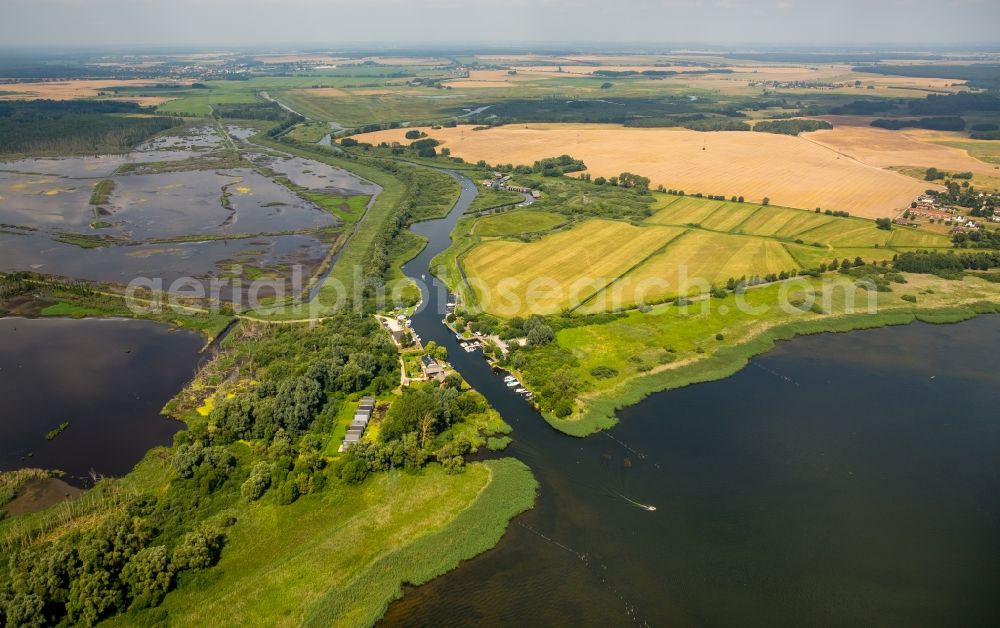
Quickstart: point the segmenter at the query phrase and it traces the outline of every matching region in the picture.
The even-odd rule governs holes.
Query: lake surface
[[[514,443],[508,452],[529,464],[542,486],[536,508],[515,520],[498,547],[424,586],[410,590],[388,609],[384,626],[531,625],[808,626],[1000,626],[1000,430],[1000,317],[986,316],[957,325],[933,326],[927,324],[802,338],[782,344],[729,379],[657,394],[620,413],[621,423],[612,430],[579,440],[557,433],[492,371],[480,354],[463,352],[441,321],[448,295],[435,279],[422,310],[412,317],[420,337],[447,347],[451,362],[514,426]],[[430,238],[430,246],[403,269],[414,278],[425,272],[430,259],[447,244],[447,235],[471,197],[465,188],[458,206],[448,218],[415,225],[414,230]]]
[[[1,318],[0,323],[0,399],[4,400],[0,420],[0,471],[28,467],[65,470],[67,482],[79,486],[88,486],[90,470],[105,475],[119,476],[128,472],[152,447],[170,443],[182,424],[160,415],[161,408],[191,378],[198,363],[203,340],[194,332],[174,331],[162,324],[131,320],[94,320]],[[71,426],[50,442],[44,435],[64,421]]]

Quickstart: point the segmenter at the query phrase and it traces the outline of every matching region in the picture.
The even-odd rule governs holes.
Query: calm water
[[[783,344],[726,380],[654,395],[621,413],[621,424],[608,432],[577,440],[557,433],[493,374],[480,354],[465,354],[440,322],[445,293],[437,285],[427,296],[427,308],[412,318],[421,337],[447,346],[451,361],[515,428],[512,454],[529,464],[542,486],[536,508],[514,521],[498,548],[413,591],[390,607],[385,626],[519,625],[820,626],[1000,626],[1000,466],[1000,317],[984,317],[954,326],[924,325],[802,338]],[[403,270],[417,277],[446,242],[457,214],[414,227],[431,238],[431,246]],[[457,211],[472,198],[466,189]],[[657,506],[653,513],[632,502]]]
[[[0,399],[4,400],[0,420],[0,471],[27,466],[65,470],[70,483],[85,486],[91,469],[103,475],[123,475],[153,447],[169,443],[181,424],[159,415],[162,407],[190,379],[198,362],[203,340],[193,332],[172,331],[163,325],[145,321],[2,318],[0,322]],[[52,441],[45,440],[45,434],[67,420],[71,426]]]

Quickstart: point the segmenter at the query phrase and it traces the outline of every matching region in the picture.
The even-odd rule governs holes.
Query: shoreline
[[[1000,314],[1000,302],[978,301],[951,307],[912,309],[899,308],[880,314],[862,314],[834,317],[826,319],[781,324],[763,330],[740,344],[722,348],[710,356],[657,372],[623,381],[619,386],[621,392],[595,394],[587,399],[584,411],[572,419],[560,419],[549,413],[542,413],[543,418],[551,427],[568,436],[583,437],[614,427],[618,423],[617,412],[640,402],[650,395],[691,385],[724,379],[742,370],[752,358],[770,352],[779,341],[790,341],[796,337],[828,333],[843,333],[910,324],[917,321],[932,324],[956,324],[984,314]]]

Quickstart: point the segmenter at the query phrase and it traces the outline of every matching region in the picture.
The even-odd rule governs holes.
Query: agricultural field
[[[0,96],[0,100],[33,100],[37,99],[62,100],[93,98],[107,94],[117,89],[134,90],[145,88],[152,88],[158,83],[181,84],[168,79],[153,81],[138,79],[83,79],[77,80],[20,83],[4,87],[4,91]],[[129,95],[109,99],[135,102],[143,106],[160,105],[172,98],[166,95],[158,96]]]
[[[978,190],[987,191],[1000,192],[1000,168],[994,171],[994,175],[974,173],[971,179],[967,179],[970,185]],[[891,169],[921,181],[926,181],[927,168],[911,167],[894,167]],[[947,176],[951,176],[958,173],[939,169],[943,173]]]
[[[819,144],[869,165],[884,168],[895,166],[934,167],[943,170],[962,172],[968,171],[986,175],[997,173],[994,166],[974,156],[964,149],[946,144],[929,141],[919,133],[912,133],[910,129],[895,131],[866,126],[838,125],[837,116],[824,118],[833,123],[835,128],[805,133],[801,137]],[[959,133],[955,133],[945,140],[961,142],[963,138]]]
[[[879,262],[890,259],[902,249],[951,247],[948,235],[901,227],[881,231],[869,220],[841,217],[782,207],[655,194],[654,214],[638,227],[628,222],[599,219],[589,220],[529,242],[507,239],[486,239],[482,236],[514,236],[525,232],[524,222],[530,219],[537,232],[557,226],[541,223],[541,212],[524,210],[481,217],[469,228],[462,245],[470,249],[459,259],[482,307],[490,313],[506,316],[556,313],[567,309],[587,313],[633,308],[638,304],[707,292],[712,285],[726,284],[727,280],[799,272],[845,258]],[[470,245],[469,236],[480,239],[478,244]]]
[[[685,233],[668,244],[664,251],[651,256],[632,270],[622,275],[610,286],[579,308],[582,313],[594,313],[632,307],[637,304],[659,302],[672,297],[704,293],[713,285],[724,284],[730,278],[761,276],[799,270],[800,266],[779,241],[758,238],[735,236],[692,230]]]
[[[501,240],[483,242],[461,261],[485,310],[507,316],[538,314],[552,314],[577,303],[619,276],[681,234],[683,230],[675,227],[636,227],[623,222],[603,220],[590,220],[573,229],[560,232],[532,243]]]
[[[562,225],[566,222],[565,217],[553,213],[541,211],[518,210],[482,217],[476,222],[473,230],[476,235],[485,236],[510,236],[549,230]]]
[[[897,173],[868,165],[804,138],[766,133],[728,132],[705,133],[683,129],[627,128],[616,125],[582,124],[520,124],[475,131],[470,126],[422,130],[451,150],[451,154],[472,162],[530,164],[539,159],[567,154],[585,162],[592,176],[616,176],[625,170],[651,178],[651,185],[707,194],[744,197],[757,203],[767,197],[772,203],[792,207],[833,209],[864,217],[895,217],[918,195],[931,186]],[[357,139],[370,142],[406,142],[403,128],[360,135]]]
[[[966,137],[963,134],[923,130],[907,130],[911,135],[922,140],[964,151],[974,158],[993,165],[993,173],[995,176],[1000,168],[1000,141],[994,140],[977,140]]]

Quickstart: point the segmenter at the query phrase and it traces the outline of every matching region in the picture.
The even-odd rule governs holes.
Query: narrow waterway
[[[798,626],[803,625],[1000,626],[1000,564],[995,559],[1000,549],[1000,360],[1000,319],[990,316],[951,326],[920,325],[804,338],[785,343],[726,380],[654,395],[621,413],[621,424],[608,432],[577,440],[556,432],[520,397],[512,393],[478,353],[465,353],[442,322],[449,293],[428,271],[428,261],[450,244],[450,231],[476,194],[473,182],[452,172],[462,184],[462,196],[448,218],[416,224],[412,230],[430,239],[426,249],[402,269],[411,278],[426,276],[430,288],[412,322],[421,337],[447,347],[451,363],[515,428],[509,453],[529,464],[542,486],[536,508],[515,520],[497,548],[422,587],[410,590],[388,609],[384,626],[541,625]]]

